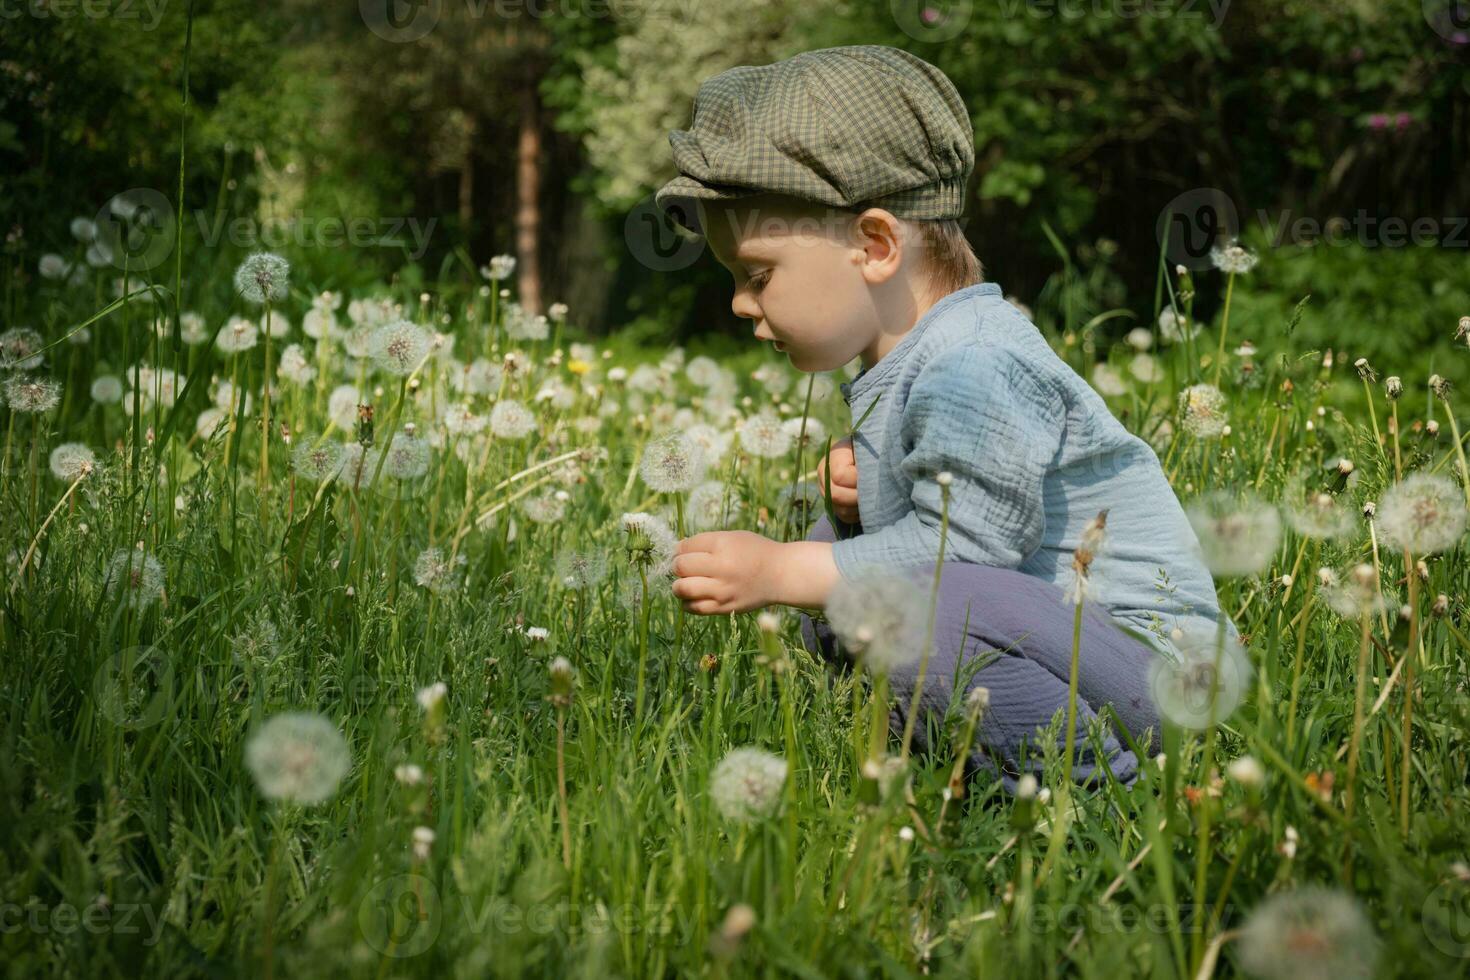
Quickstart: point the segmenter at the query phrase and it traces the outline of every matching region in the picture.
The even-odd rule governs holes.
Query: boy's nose
[[[736,317],[754,320],[759,320],[762,315],[761,308],[746,289],[738,289],[734,294],[731,305],[732,311]]]

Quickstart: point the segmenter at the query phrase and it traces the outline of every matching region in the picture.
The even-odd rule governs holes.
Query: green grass
[[[61,406],[39,417],[1,410],[12,444],[5,486],[0,822],[10,830],[0,851],[1,945],[11,975],[839,975],[1193,976],[1206,956],[1220,976],[1236,972],[1244,920],[1269,894],[1310,882],[1356,894],[1384,946],[1378,976],[1444,975],[1459,968],[1467,886],[1451,866],[1466,859],[1465,547],[1430,558],[1417,595],[1420,638],[1407,831],[1400,825],[1402,683],[1364,726],[1354,815],[1344,812],[1345,749],[1352,732],[1359,630],[1319,603],[1302,613],[1316,567],[1372,560],[1367,521],[1342,540],[1314,545],[1289,529],[1260,574],[1219,581],[1258,674],[1249,699],[1221,725],[1210,749],[1217,766],[1250,754],[1266,768],[1262,792],[1228,779],[1203,795],[1205,737],[1169,728],[1167,766],[1146,765],[1138,784],[1076,795],[1072,820],[1062,811],[1061,748],[1046,750],[1049,801],[1019,804],[982,779],[946,801],[953,749],[915,759],[911,795],[873,796],[860,774],[874,693],[863,673],[833,671],[803,649],[790,614],[768,648],[751,615],[710,619],[681,615],[664,578],[650,578],[643,711],[638,719],[641,616],[620,514],[673,511],[635,475],[647,437],[698,418],[710,404],[670,352],[658,392],[633,392],[606,373],[639,361],[628,347],[579,376],[543,342],[512,342],[468,283],[449,278],[432,287],[429,310],[401,295],[407,313],[455,336],[454,359],[521,349],[532,366],[497,392],[535,406],[538,430],[523,441],[492,439],[465,456],[435,446],[427,474],[415,480],[314,485],[292,474],[288,445],[271,439],[268,485],[260,483],[260,345],[239,358],[242,382],[257,395],[231,443],[194,432],[211,379],[237,367],[209,344],[172,351],[137,300],[93,323],[87,344],[58,343],[40,370],[66,383]],[[1159,351],[1160,377],[1109,399],[1117,414],[1152,440],[1183,500],[1220,488],[1280,499],[1293,474],[1306,472],[1356,512],[1395,478],[1386,404],[1376,385],[1378,441],[1349,355],[1326,368],[1282,338],[1244,379],[1229,358],[1227,437],[1196,440],[1177,425],[1177,391],[1211,373],[1176,346]],[[352,767],[328,801],[303,807],[264,799],[244,762],[246,739],[263,720],[290,709],[322,713],[346,736]],[[448,361],[430,360],[398,410],[399,378],[373,375],[331,345],[328,385],[274,383],[274,414],[300,443],[326,432],[325,390],[366,377],[381,446],[395,412],[427,434],[449,398]],[[790,772],[778,813],[748,826],[723,820],[707,793],[713,767],[742,744],[785,756]],[[794,538],[810,516],[782,506],[778,493],[797,475],[795,455],[759,466],[734,444],[716,472],[745,504],[730,525]],[[1460,477],[1445,407],[1414,385],[1400,402],[1402,466]],[[173,406],[92,405],[90,379],[138,362],[180,365],[190,382]],[[103,588],[108,559],[139,541],[165,568],[163,597],[134,609]],[[69,486],[46,473],[46,453],[72,439],[98,449],[100,465],[56,511],[23,575],[22,557]],[[775,398],[749,376],[758,359],[732,357],[735,415],[769,404],[800,417],[806,381],[782,367],[788,389]],[[557,723],[548,670],[557,655],[577,669],[565,730],[569,862],[558,800]],[[40,286],[48,343],[89,317],[101,291]],[[1407,645],[1406,622],[1391,615],[1370,623],[1370,703]],[[427,547],[456,549],[463,579],[443,593],[415,584],[414,562]],[[559,585],[554,560],[568,550],[605,554],[610,575],[585,591]],[[561,521],[534,523],[514,493],[544,478],[570,495]],[[322,364],[299,327],[311,296],[299,288],[279,304],[297,340]],[[812,407],[835,435],[851,422],[835,392]],[[1402,602],[1402,556],[1380,545],[1384,583]],[[441,716],[424,713],[415,693],[438,680],[448,686]],[[532,399],[553,378],[577,392],[565,407]],[[1410,426],[1426,407],[1443,426],[1434,440]],[[582,449],[575,473],[536,464]],[[725,928],[737,905],[754,912],[749,932]],[[411,847],[418,826],[436,834],[426,859]],[[1266,334],[1237,310],[1231,337]],[[1329,466],[1345,455],[1356,463],[1352,478],[1336,481]],[[203,309],[213,329],[243,306]],[[1355,953],[1352,942],[1333,941],[1321,961]],[[416,786],[394,777],[410,763],[426,775]],[[1297,649],[1303,652],[1294,718],[1291,693]],[[1308,787],[1336,778],[1327,799]],[[492,524],[476,518],[510,500]]]

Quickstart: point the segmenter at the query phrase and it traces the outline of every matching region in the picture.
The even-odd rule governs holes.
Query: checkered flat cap
[[[907,51],[888,46],[860,45],[814,50],[768,65],[734,67],[708,79],[697,89],[691,127],[668,134],[679,175],[656,192],[655,203],[688,229],[702,234],[702,202],[732,200],[764,193],[785,195],[849,211],[879,206],[904,219],[956,219],[964,214],[966,182],[974,167],[974,136],[968,112],[953,83],[941,70]]]

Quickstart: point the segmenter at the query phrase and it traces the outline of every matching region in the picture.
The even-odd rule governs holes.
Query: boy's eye
[[[762,290],[768,282],[770,277],[770,272],[766,271],[752,276],[748,278],[747,284],[753,291],[758,292]]]

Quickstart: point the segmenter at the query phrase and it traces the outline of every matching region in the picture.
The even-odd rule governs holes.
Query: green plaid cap
[[[974,165],[974,136],[968,112],[955,86],[941,70],[907,51],[889,46],[859,45],[809,51],[770,65],[734,67],[704,81],[695,98],[691,128],[668,134],[679,175],[656,192],[655,203],[687,228],[701,234],[700,202],[731,200],[763,193],[781,194],[845,210],[880,206],[905,219],[959,218],[964,212],[966,183]]]

